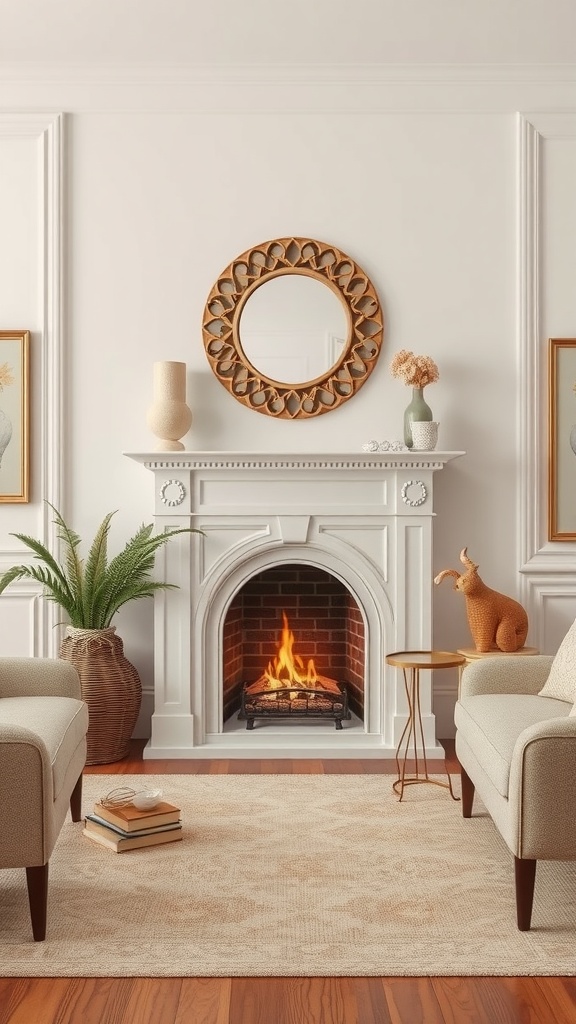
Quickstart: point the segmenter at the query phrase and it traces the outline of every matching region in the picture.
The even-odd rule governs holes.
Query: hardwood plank
[[[356,774],[363,774],[361,766],[357,759],[339,759],[334,758],[323,760],[324,774],[345,774],[349,775]]]
[[[69,983],[67,979],[10,978],[0,980],[0,1024],[51,1024],[58,1019],[59,1008],[65,1000]]]
[[[378,758],[370,759],[366,758],[359,761],[362,767],[363,773],[368,775],[387,774],[396,774],[396,765],[394,759],[382,758]]]
[[[40,996],[39,1017],[34,1010],[31,1016],[22,1020],[36,1024],[98,1024],[106,1020],[111,1023],[115,1020],[109,1012],[109,1004],[114,1001],[114,987],[126,983],[126,979],[87,978],[60,979],[57,984],[64,986],[63,993],[57,1012],[51,1017],[42,1015],[44,1004],[52,999],[52,987],[55,983],[55,979],[38,979],[35,990]],[[17,1024],[17,1019],[10,1019],[10,1024]]]
[[[243,774],[250,775],[262,773],[261,764],[262,762],[258,759],[246,759],[230,759],[229,763],[228,774]]]
[[[358,1018],[355,1000],[352,996],[350,988],[338,978],[263,978],[254,985],[254,979],[233,979],[229,1024],[366,1024]]]
[[[549,1018],[558,1024],[572,1024],[576,1019],[576,978],[572,977],[549,978],[534,978],[536,987],[541,990],[543,995],[550,1007]]]
[[[291,763],[293,774],[324,774],[323,762],[319,759],[294,759]]]
[[[268,759],[263,759],[258,763],[260,764],[259,771],[263,774],[293,774],[293,761],[289,759],[277,758],[278,759],[270,758]]]
[[[560,999],[554,1006],[558,1013],[553,1015],[549,997],[553,989],[541,985],[539,979],[531,977],[478,977],[473,979],[467,978],[437,978],[432,981],[446,1024],[499,1024],[516,1024],[521,1021],[525,1024],[541,1024],[550,1020],[557,1024],[574,1024],[575,1017],[574,1008],[562,1007]]]
[[[231,769],[230,768],[231,761],[226,760],[211,760],[206,762],[207,770],[207,774],[229,774]]]
[[[157,774],[201,774],[205,771],[202,760],[188,759],[155,759],[142,762],[142,774],[156,775]]]
[[[385,987],[382,979],[370,977],[368,978],[352,978],[346,979],[351,989],[355,994],[359,1024],[393,1024],[385,994]]]
[[[230,1016],[231,988],[231,979],[221,978],[196,978],[183,980],[180,995],[178,1009],[174,1024],[192,1024],[196,1022],[200,1024],[229,1024]],[[162,1018],[158,1024],[167,1024]],[[150,1024],[157,1024],[151,1021]]]
[[[164,1024],[175,1024],[181,996],[182,980],[174,978],[130,978],[125,986],[114,985],[109,998],[106,1021],[115,1024],[155,1024],[160,1021]]]
[[[392,1024],[446,1024],[431,979],[427,978],[413,978],[399,977],[381,981]]]

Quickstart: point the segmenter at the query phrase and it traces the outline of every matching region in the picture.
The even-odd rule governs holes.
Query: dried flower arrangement
[[[14,382],[14,377],[8,364],[9,363],[3,363],[0,367],[0,392],[6,387],[12,385]]]
[[[394,356],[390,365],[392,376],[401,379],[405,384],[413,387],[422,388],[437,381],[440,375],[436,363],[428,356],[417,356],[413,352],[403,349]]]

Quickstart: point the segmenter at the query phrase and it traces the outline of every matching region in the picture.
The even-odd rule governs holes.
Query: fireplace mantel
[[[176,452],[156,451],[141,453],[127,452],[123,454],[153,470],[167,469],[235,468],[242,469],[278,468],[285,469],[348,469],[353,468],[386,469],[419,468],[438,470],[450,461],[465,454],[463,451],[409,451],[400,452],[314,453],[273,453],[218,451],[180,451]]]
[[[416,451],[371,453],[167,452],[124,453],[154,473],[154,515],[158,530],[194,525],[201,533],[180,535],[158,553],[157,570],[161,578],[178,585],[178,589],[158,592],[155,598],[154,635],[154,708],[151,737],[143,755],[147,758],[274,757],[393,757],[408,715],[403,682],[385,662],[387,652],[403,649],[428,649],[431,645],[433,486],[435,473],[465,452]],[[227,607],[244,582],[265,568],[290,563],[314,564],[339,578],[355,597],[364,617],[367,640],[364,720],[337,732],[325,724],[266,724],[249,732],[222,721],[222,631]],[[422,680],[421,702],[426,753],[432,757],[444,754],[435,736],[431,680]]]

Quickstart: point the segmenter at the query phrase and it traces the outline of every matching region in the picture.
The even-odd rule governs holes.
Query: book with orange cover
[[[118,853],[140,848],[169,843],[182,840],[182,827],[162,830],[145,835],[122,837],[110,830],[106,836],[104,827],[100,826],[101,831],[96,831],[88,822],[83,830],[83,835],[106,848]]]
[[[180,821],[181,809],[167,801],[162,801],[150,810],[139,810],[132,804],[111,808],[99,803],[95,804],[94,813],[127,832],[141,831],[142,829],[176,822]]]

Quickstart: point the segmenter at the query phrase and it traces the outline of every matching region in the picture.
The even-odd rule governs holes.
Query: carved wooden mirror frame
[[[249,408],[272,417],[292,419],[313,417],[337,408],[357,393],[372,371],[379,354],[383,336],[383,315],[375,289],[365,272],[347,255],[335,247],[316,240],[298,237],[288,237],[268,241],[247,250],[226,267],[211,290],[205,306],[202,330],[206,354],[215,375],[232,396]],[[347,315],[348,335],[341,356],[325,375],[299,384],[283,383],[267,377],[248,360],[241,344],[239,326],[242,309],[251,294],[268,280],[285,274],[300,274],[317,279],[332,289],[343,303]]]

